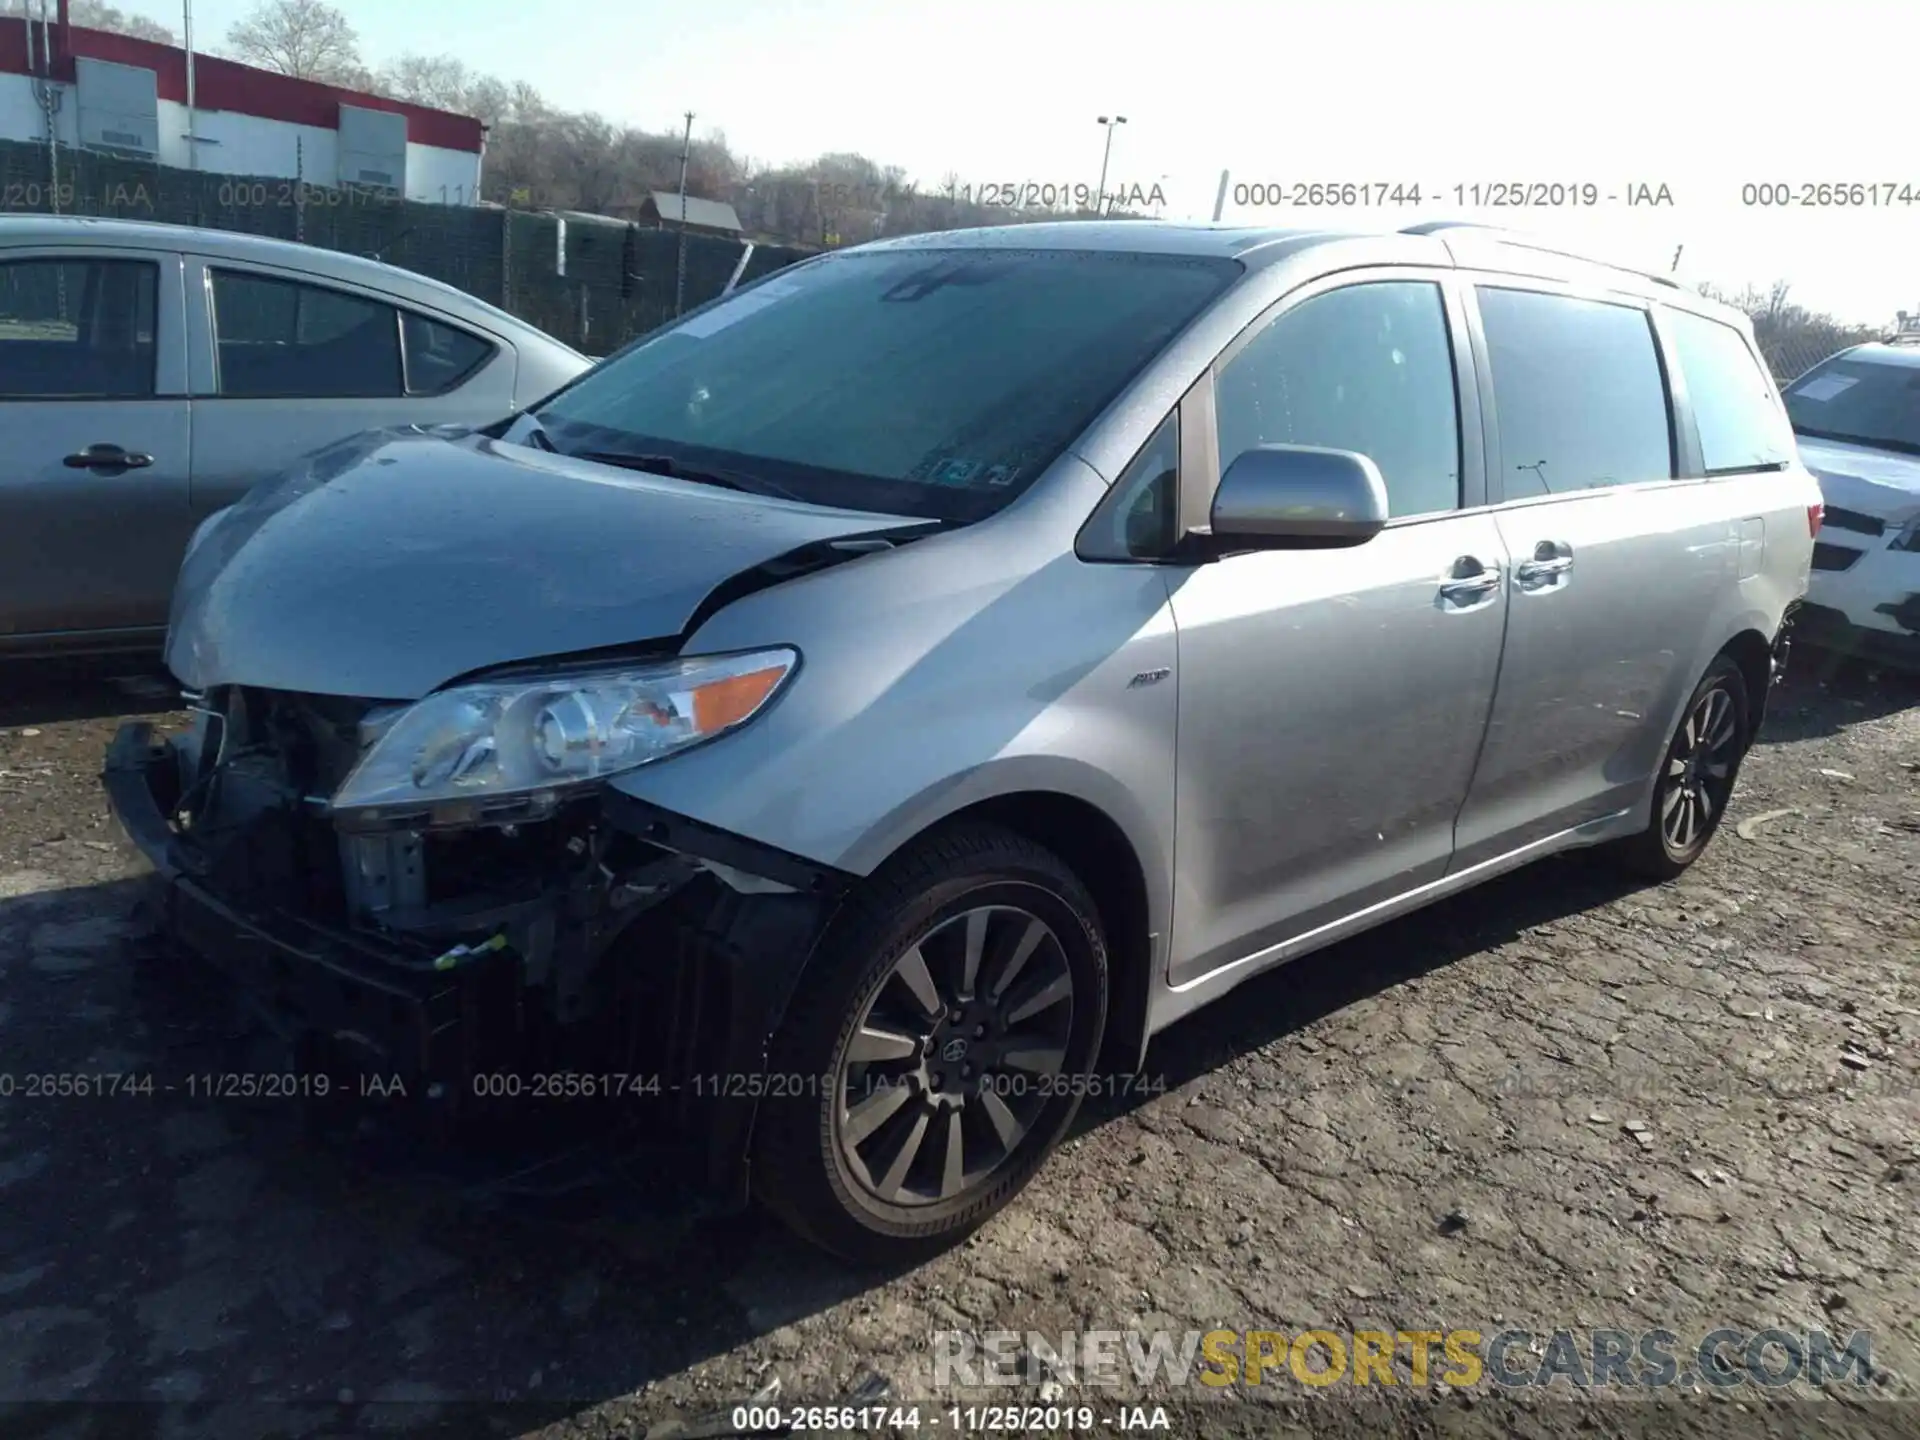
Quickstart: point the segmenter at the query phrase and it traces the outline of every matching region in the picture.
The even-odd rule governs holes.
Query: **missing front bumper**
[[[486,939],[484,932],[406,933],[320,920],[293,907],[243,904],[223,893],[194,837],[175,822],[184,768],[172,745],[157,744],[149,724],[123,725],[108,753],[102,780],[121,830],[152,866],[152,920],[164,947],[210,965],[273,1030],[330,1069],[347,1059],[360,1071],[398,1078],[407,1096],[424,1099],[443,1127],[451,1116],[485,1113],[496,1099],[616,1099],[622,1115],[692,1149],[701,1177],[726,1200],[745,1200],[747,1149],[772,1031],[849,878],[609,792],[597,822],[682,859],[672,893],[629,920],[618,913],[618,876],[593,896],[576,889],[547,896],[557,944],[570,962],[589,966],[588,1004],[563,1018],[546,1002],[550,963],[538,974],[512,948],[479,949],[445,970],[433,968],[436,955]],[[579,1084],[555,1085],[555,1076],[593,1077]]]

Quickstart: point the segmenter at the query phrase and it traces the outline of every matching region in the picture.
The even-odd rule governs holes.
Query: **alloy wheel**
[[[1670,850],[1680,855],[1697,845],[1728,802],[1737,759],[1737,709],[1732,694],[1717,685],[1699,697],[1676,738],[1666,768],[1660,804],[1660,822],[1663,836]]]
[[[970,908],[939,923],[904,951],[873,990],[845,1050],[835,1097],[835,1140],[846,1170],[872,1198],[892,1206],[938,1205],[976,1188],[1010,1161],[1051,1100],[1062,1092],[1061,1075],[1072,1031],[1075,997],[1069,957],[1052,928],[1033,913],[1009,904]]]

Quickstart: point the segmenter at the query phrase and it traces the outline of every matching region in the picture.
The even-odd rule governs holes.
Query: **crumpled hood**
[[[1797,444],[1803,461],[1819,480],[1826,505],[1861,512],[1900,526],[1920,515],[1920,457],[1852,444],[1800,437]]]
[[[806,544],[921,525],[924,521],[814,507],[593,464],[479,437],[406,429],[369,432],[318,451],[286,475],[261,485],[202,527],[179,573],[167,643],[168,668],[189,688],[236,684],[298,692],[406,700],[479,668],[678,635],[716,585]]]

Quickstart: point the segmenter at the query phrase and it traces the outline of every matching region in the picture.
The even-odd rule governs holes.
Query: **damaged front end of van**
[[[212,964],[308,1068],[335,1076],[397,1079],[451,1127],[498,1096],[638,1100],[702,1148],[711,1185],[744,1199],[744,1154],[769,1034],[849,875],[652,806],[605,783],[644,763],[723,738],[777,704],[805,660],[792,646],[712,656],[681,653],[702,616],[731,597],[906,540],[925,526],[868,514],[838,513],[602,469],[481,438],[392,431],[336,447],[203,527],[182,569],[166,658],[190,702],[191,726],[165,739],[144,721],[120,728],[103,773],[115,817],[153,867],[153,920],[166,946]]]

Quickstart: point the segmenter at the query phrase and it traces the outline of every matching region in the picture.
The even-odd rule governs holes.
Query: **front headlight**
[[[451,801],[488,802],[545,795],[631,769],[724,733],[749,720],[776,694],[799,662],[796,650],[776,648],[751,653],[693,658],[608,670],[462,685],[428,696],[400,713],[380,734],[331,800],[335,810],[436,805]]]

